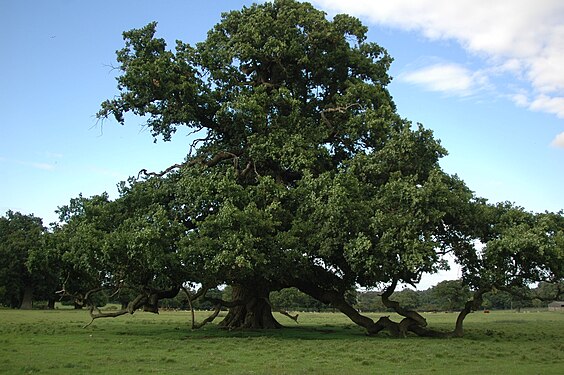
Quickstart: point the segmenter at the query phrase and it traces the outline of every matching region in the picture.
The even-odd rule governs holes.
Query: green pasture
[[[212,324],[194,331],[189,328],[190,313],[186,312],[163,312],[159,315],[142,313],[110,319],[99,319],[87,328],[82,327],[90,321],[87,312],[68,310],[36,311],[0,310],[0,373],[13,374],[43,373],[48,374],[127,374],[150,373],[183,374],[543,374],[564,374],[564,314],[556,312],[499,312],[471,314],[466,321],[466,336],[461,339],[431,339],[412,336],[402,339],[392,338],[384,334],[370,338],[344,316],[336,313],[301,313],[298,325],[284,316],[277,317],[287,328],[280,330],[254,331],[225,331]],[[457,315],[450,313],[431,313],[425,315],[432,326],[450,329]],[[205,317],[205,313],[198,313],[198,319]]]

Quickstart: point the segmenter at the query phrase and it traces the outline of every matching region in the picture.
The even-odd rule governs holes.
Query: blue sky
[[[347,12],[359,16],[370,29],[369,39],[384,46],[395,59],[391,69],[394,79],[389,88],[402,116],[432,129],[451,154],[441,162],[446,171],[457,174],[479,195],[493,202],[509,200],[532,211],[559,211],[564,206],[564,1],[538,0],[530,10],[528,1],[437,0],[406,1],[321,0],[312,2],[331,16],[337,12]],[[249,5],[253,1],[151,1],[5,0],[0,3],[2,57],[0,61],[0,127],[0,215],[10,209],[39,216],[48,224],[56,219],[54,210],[80,193],[88,196],[106,191],[116,197],[116,184],[144,168],[157,172],[184,158],[190,143],[186,133],[179,132],[170,143],[155,143],[138,118],[129,118],[124,127],[110,121],[101,124],[93,117],[102,101],[117,94],[112,66],[115,60],[115,51],[123,47],[122,32],[155,21],[159,23],[158,34],[172,45],[176,39],[192,43],[204,40],[207,30],[219,21],[221,12]]]

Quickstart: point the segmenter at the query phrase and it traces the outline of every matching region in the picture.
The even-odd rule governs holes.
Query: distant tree
[[[44,250],[46,232],[41,219],[32,215],[24,215],[18,212],[8,211],[5,216],[0,217],[0,303],[15,308],[32,309],[34,299],[40,298],[46,300],[54,297],[54,292],[58,281],[46,264],[30,265],[30,254],[41,254]]]
[[[432,289],[432,293],[435,299],[435,303],[440,310],[453,311],[461,310],[464,306],[466,302],[470,299],[471,295],[469,288],[459,280],[447,280],[439,283],[434,287]]]
[[[385,311],[388,309],[383,303],[381,297],[381,293],[373,291],[363,291],[358,294],[357,303],[355,306],[358,310],[362,312]]]
[[[270,298],[271,304],[277,308],[287,310],[320,311],[326,308],[326,306],[308,295],[301,292],[295,288],[287,288],[280,291],[271,292]]]
[[[393,294],[391,298],[395,300],[403,306],[408,309],[420,309],[421,303],[420,292],[414,290],[409,288],[406,288]]]
[[[534,298],[538,299],[543,302],[543,305],[547,305],[548,303],[559,299],[562,295],[564,291],[564,281],[554,283],[540,282],[536,288],[534,288],[533,293]]]
[[[492,309],[497,309],[501,310],[510,309],[513,307],[512,300],[512,295],[507,292],[497,290],[493,290],[484,294],[484,300],[483,304],[485,308]]]

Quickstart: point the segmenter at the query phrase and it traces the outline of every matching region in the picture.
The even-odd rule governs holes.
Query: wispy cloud
[[[544,112],[553,114],[560,118],[564,118],[564,97],[557,96],[550,96],[542,94],[536,96],[531,99],[527,93],[522,90],[521,91],[510,96],[510,97],[518,106],[525,107],[531,110]]]
[[[472,94],[487,84],[487,79],[481,72],[473,72],[466,68],[460,65],[452,63],[438,63],[427,66],[403,73],[399,75],[398,79],[405,82],[419,85],[428,90],[459,96],[467,96]]]
[[[48,171],[54,170],[55,168],[56,167],[52,164],[47,163],[27,162],[19,162],[19,164],[30,166],[37,169]]]
[[[43,156],[50,159],[59,159],[63,158],[64,155],[60,153],[48,151],[41,153],[38,154],[41,156]]]
[[[34,162],[18,160],[9,159],[4,157],[0,157],[0,162],[10,163],[41,170],[47,171],[51,171],[55,169],[55,165],[54,164],[39,162]]]

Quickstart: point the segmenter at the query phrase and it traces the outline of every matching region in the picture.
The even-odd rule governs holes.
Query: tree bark
[[[458,315],[456,323],[455,328],[452,334],[456,337],[463,337],[464,334],[463,323],[467,315],[479,308],[483,301],[483,294],[487,291],[479,289],[475,292],[472,300],[467,302],[462,310]]]
[[[269,294],[269,289],[256,286],[250,286],[234,285],[232,288],[232,301],[241,301],[241,304],[230,307],[228,314],[219,324],[220,326],[231,329],[245,328],[256,329],[275,329],[283,327],[276,320],[272,314],[272,309],[268,300]]]
[[[24,291],[21,304],[20,309],[25,310],[29,310],[33,308],[33,288],[31,285],[27,285],[24,287]]]

